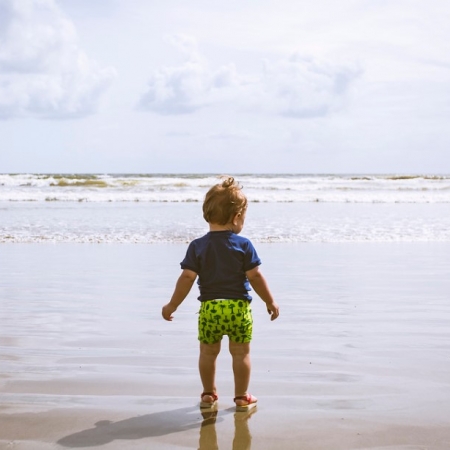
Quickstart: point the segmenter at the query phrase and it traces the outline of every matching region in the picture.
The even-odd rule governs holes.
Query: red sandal
[[[241,404],[236,404],[236,411],[243,412],[249,411],[251,409],[257,406],[257,398],[250,394],[247,394],[243,396],[238,396],[234,398],[234,400],[235,404],[237,400],[240,401],[244,401],[247,403],[243,405]]]
[[[203,392],[201,395],[200,408],[211,408],[215,406],[217,402],[218,398],[218,396],[216,393],[210,392]],[[211,397],[212,399],[212,401],[204,401],[202,398],[206,396]]]

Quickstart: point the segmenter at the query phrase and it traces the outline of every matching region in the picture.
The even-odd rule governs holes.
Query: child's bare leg
[[[235,397],[243,396],[247,394],[248,386],[249,386],[251,370],[250,347],[250,343],[238,343],[230,340],[229,345],[229,350],[232,356],[235,387]]]
[[[219,341],[218,343],[210,344],[205,344],[200,342],[200,346],[199,367],[200,376],[203,387],[203,392],[207,392],[216,393],[215,377],[216,367],[216,360],[221,348],[221,342]],[[204,401],[210,401],[213,399],[209,400],[205,399]]]

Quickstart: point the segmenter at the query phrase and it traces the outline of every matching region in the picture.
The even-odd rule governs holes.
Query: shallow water
[[[307,364],[316,362],[323,370],[342,371],[350,376],[354,370],[370,372],[370,362],[386,369],[395,360],[398,367],[413,369],[418,359],[427,367],[426,372],[435,380],[444,381],[444,374],[450,367],[447,359],[441,359],[450,348],[450,301],[450,244],[411,243],[389,244],[342,244],[258,244],[258,250],[263,262],[262,268],[282,309],[279,321],[270,323],[261,302],[256,297],[253,306],[255,318],[255,348],[257,364],[269,364],[276,373],[278,382],[288,381],[293,363],[301,373]],[[186,246],[177,244],[140,246],[64,244],[13,244],[2,246],[0,256],[0,309],[3,343],[1,353],[11,358],[6,363],[18,376],[45,378],[47,363],[53,365],[51,370],[72,371],[72,365],[56,363],[61,356],[87,358],[86,370],[102,370],[100,360],[115,357],[119,370],[128,370],[128,361],[143,357],[137,365],[147,366],[145,355],[164,360],[168,346],[177,358],[176,366],[183,367],[179,362],[197,356],[196,336],[197,288],[193,289],[177,313],[174,323],[163,322],[159,308],[170,298]],[[39,354],[47,362],[39,367]],[[184,368],[194,375],[197,368]],[[145,369],[154,371],[151,364]]]
[[[298,439],[306,439],[304,449],[390,448],[447,448],[443,430],[448,430],[450,395],[450,301],[450,243],[366,243],[257,244],[257,248],[263,262],[262,269],[281,308],[280,319],[271,323],[261,301],[255,297],[253,307],[255,326],[252,348],[253,370],[251,389],[259,398],[258,412],[251,419],[250,430],[232,422],[231,410],[233,393],[231,362],[224,343],[218,362],[217,382],[222,402],[216,427],[202,428],[202,417],[195,411],[200,387],[197,370],[196,314],[198,307],[196,287],[176,313],[173,323],[162,321],[159,309],[170,298],[186,244],[119,245],[53,244],[5,244],[0,247],[0,344],[1,372],[0,445],[15,441],[20,448],[58,448],[100,445],[113,449],[133,443],[137,448],[206,448],[218,436],[220,448],[230,448],[233,433],[255,449],[298,449]]]
[[[61,243],[185,243],[207,232],[207,223],[202,219],[201,203],[135,203],[19,202],[2,202],[0,206],[0,243],[38,243],[42,242]],[[243,234],[256,242],[283,242],[288,243],[321,242],[450,242],[450,204],[444,203],[359,204],[351,203],[250,203]]]

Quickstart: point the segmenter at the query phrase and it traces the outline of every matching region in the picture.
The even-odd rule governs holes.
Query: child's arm
[[[173,313],[177,310],[178,307],[184,300],[189,293],[195,280],[198,274],[188,269],[184,269],[181,274],[177,281],[175,289],[171,299],[169,303],[162,307],[162,315],[165,320],[172,321],[173,317]]]
[[[267,311],[271,316],[271,320],[275,320],[279,315],[279,308],[277,304],[274,300],[268,286],[266,280],[260,271],[258,266],[245,273],[252,287],[259,297],[266,303]]]

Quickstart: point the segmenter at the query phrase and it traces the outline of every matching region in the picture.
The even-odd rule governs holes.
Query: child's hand
[[[279,314],[279,309],[278,305],[274,302],[275,303],[267,304],[267,306],[266,304],[268,313],[271,315],[271,321],[272,321],[278,318]]]
[[[162,315],[164,319],[168,321],[172,321],[173,319],[173,315],[172,315],[176,310],[176,308],[174,307],[169,303],[162,307]]]

